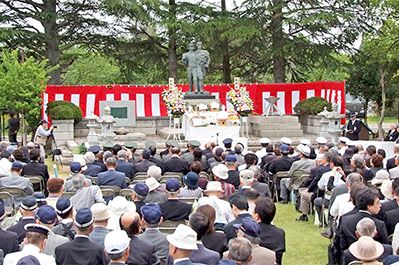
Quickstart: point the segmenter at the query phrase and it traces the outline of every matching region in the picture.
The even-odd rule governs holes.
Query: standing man
[[[9,140],[11,144],[17,144],[17,135],[18,131],[20,128],[20,123],[18,119],[16,118],[14,113],[10,113],[10,118],[8,121],[8,128]]]
[[[40,155],[44,162],[45,155],[45,151],[44,147],[46,144],[49,136],[51,136],[54,129],[52,125],[49,129],[48,124],[49,123],[45,120],[41,120],[40,124],[35,133],[34,139],[34,143],[39,144],[40,146]]]
[[[194,40],[193,41],[189,43],[188,48],[189,51],[183,54],[182,60],[183,64],[187,67],[187,75],[188,81],[190,85],[190,91],[193,92],[197,92],[198,86],[198,79],[199,81],[198,75],[200,74],[202,80],[202,72],[199,71],[199,62],[197,52],[194,50],[196,49]]]
[[[196,47],[197,45],[197,54],[199,61],[199,72],[201,72],[198,76],[198,89],[201,94],[203,91],[203,81],[207,72],[209,68],[210,60],[210,54],[207,50],[203,49],[201,41],[198,41]]]
[[[360,120],[357,119],[356,113],[351,113],[350,117],[350,121],[348,123],[346,127],[346,135],[350,140],[355,141],[359,140],[359,134],[361,129],[361,125]]]

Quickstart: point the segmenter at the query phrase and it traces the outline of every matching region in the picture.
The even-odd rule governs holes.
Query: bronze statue
[[[201,71],[201,74],[198,75],[198,88],[199,92],[203,93],[203,81],[207,72],[209,68],[210,60],[210,53],[202,48],[202,42],[200,41],[198,41],[196,47],[197,45],[197,53],[199,60],[199,71]]]

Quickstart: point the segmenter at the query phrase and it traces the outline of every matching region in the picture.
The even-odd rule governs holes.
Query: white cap
[[[300,144],[302,144],[310,147],[312,145],[310,140],[308,139],[301,139],[300,142]]]
[[[103,203],[96,203],[92,205],[90,209],[93,215],[94,221],[102,221],[107,220],[111,217],[111,213],[108,206]]]
[[[305,145],[301,144],[297,146],[298,151],[305,155],[306,156],[310,156],[310,153],[311,151],[309,147]]]
[[[105,251],[109,254],[117,254],[121,253],[127,249],[130,243],[130,240],[127,234],[124,230],[118,230],[116,231],[112,231],[108,233],[105,237],[104,242],[104,247]]]
[[[74,158],[73,162],[77,162],[80,163],[81,167],[81,171],[86,171],[87,169],[86,161],[83,155],[82,156],[78,156],[75,158]]]
[[[318,144],[326,144],[327,143],[327,139],[326,138],[321,136],[322,137],[317,137],[316,141],[317,141]]]
[[[127,200],[125,197],[121,196],[117,196],[111,200],[108,204],[109,207],[111,212],[113,212],[115,215],[120,216],[124,213],[129,212],[133,213],[136,212],[136,205],[132,202]]]
[[[348,144],[350,140],[346,137],[339,137],[339,141],[344,143],[347,144]]]
[[[218,164],[212,168],[212,172],[214,175],[215,176],[221,179],[226,180],[228,177],[228,169],[226,165],[222,164]]]
[[[149,187],[149,191],[153,191],[157,189],[160,185],[160,184],[154,177],[150,177],[145,180],[145,184]]]
[[[191,228],[185,225],[182,224],[178,225],[178,226],[173,234],[167,236],[167,239],[170,244],[177,248],[185,250],[197,250],[198,248],[196,243],[197,239],[197,233]]]
[[[269,144],[270,143],[270,139],[268,138],[260,138],[260,143],[263,144]]]
[[[204,191],[219,191],[223,192],[223,190],[220,182],[218,181],[211,181],[207,183],[206,190]]]
[[[285,144],[290,145],[292,144],[292,140],[290,138],[286,137],[282,137],[280,140],[281,142]]]

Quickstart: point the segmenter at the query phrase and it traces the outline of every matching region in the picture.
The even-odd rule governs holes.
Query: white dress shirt
[[[4,260],[4,264],[11,265],[16,265],[21,258],[31,255],[38,259],[41,265],[56,265],[55,259],[52,256],[41,253],[40,254],[40,250],[37,246],[30,244],[26,244],[22,250],[17,252],[11,253],[7,255],[6,256]]]

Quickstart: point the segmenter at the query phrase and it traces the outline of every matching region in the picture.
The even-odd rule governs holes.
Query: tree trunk
[[[227,38],[223,38],[221,41],[221,47],[223,59],[222,58],[223,78],[223,82],[226,83],[230,83],[232,82],[231,75],[231,69],[230,58],[231,56],[229,50],[229,42]],[[221,0],[221,7],[222,17],[226,11],[226,2],[225,0]]]
[[[381,89],[381,95],[382,99],[381,106],[380,114],[380,118],[378,122],[378,138],[381,140],[385,139],[384,138],[384,133],[383,124],[385,113],[386,103],[386,99],[385,80],[385,74],[386,74],[384,69],[381,65],[380,67],[380,81],[379,81]]]
[[[364,122],[368,127],[368,111],[367,113],[368,105],[369,101],[367,99],[364,104]]]
[[[172,25],[169,25],[168,32],[169,37],[168,46],[168,59],[169,77],[175,79],[175,83],[178,83],[177,66],[177,47],[176,26],[176,1],[174,0],[169,0],[169,12],[170,18],[172,22]]]
[[[60,56],[59,37],[57,23],[57,0],[44,0],[43,3],[43,18],[41,22],[44,28],[46,48],[46,56],[48,60],[50,67],[57,67],[50,72],[50,78],[48,82],[50,84],[61,84],[61,71],[59,65]]]
[[[275,83],[285,83],[286,81],[285,65],[284,50],[284,45],[283,22],[283,8],[284,0],[273,0],[272,13],[273,17],[270,25],[272,41],[273,63],[273,75]]]

